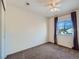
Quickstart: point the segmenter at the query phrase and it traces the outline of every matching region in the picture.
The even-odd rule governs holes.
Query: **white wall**
[[[39,16],[36,14],[27,10],[20,9],[19,7],[13,6],[8,5],[7,7],[6,20],[6,36],[7,34],[6,38],[7,36],[6,45],[6,55],[7,55],[18,52],[19,51],[21,51],[32,47],[37,46],[39,45],[47,42],[47,20],[43,17]]]
[[[49,39],[48,37],[49,40],[47,41],[55,43],[54,42],[54,17],[53,17],[50,19],[49,19],[48,23],[49,21],[49,27],[48,25],[49,31]]]
[[[72,35],[68,36],[64,36],[58,35],[57,38],[58,44],[64,46],[71,48],[73,47],[73,36]],[[54,43],[54,17],[52,17],[49,21],[49,42],[50,42]],[[79,19],[78,21],[79,17],[79,12],[77,10],[77,19],[79,24]],[[79,33],[79,25],[78,27],[78,35]],[[79,34],[78,36],[78,42],[79,40]]]

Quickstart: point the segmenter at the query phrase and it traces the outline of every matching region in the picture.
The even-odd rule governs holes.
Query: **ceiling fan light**
[[[51,12],[55,12],[54,11],[53,7],[52,9],[50,9]]]
[[[55,11],[60,11],[60,9],[58,8],[54,8]]]
[[[51,12],[60,11],[59,8],[61,4],[57,3],[59,4],[55,3],[60,1],[62,0],[50,0],[52,3],[51,2],[48,6]]]
[[[58,8],[51,8],[50,11],[53,12],[60,11],[60,9]]]

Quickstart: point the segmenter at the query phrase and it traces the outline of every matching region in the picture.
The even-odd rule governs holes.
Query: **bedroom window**
[[[72,35],[74,33],[73,30],[73,25],[71,19],[69,18],[68,20],[64,20],[62,21],[58,20],[57,25],[57,34],[62,35]]]

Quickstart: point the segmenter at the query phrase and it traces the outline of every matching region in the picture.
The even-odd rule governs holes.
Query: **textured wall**
[[[30,48],[44,43],[47,42],[47,20],[43,17],[39,16],[36,14],[27,10],[19,9],[21,8],[14,6],[9,6],[11,5],[7,6],[6,21],[6,38],[7,36],[6,45],[6,49],[7,47],[6,51],[6,55],[14,53],[19,51],[23,51],[22,50]]]

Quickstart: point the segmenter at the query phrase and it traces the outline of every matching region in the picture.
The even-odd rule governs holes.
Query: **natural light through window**
[[[68,20],[58,21],[57,24],[57,34],[58,34],[61,35],[59,34],[64,35],[72,35],[73,33],[73,25],[71,19],[69,18]]]

